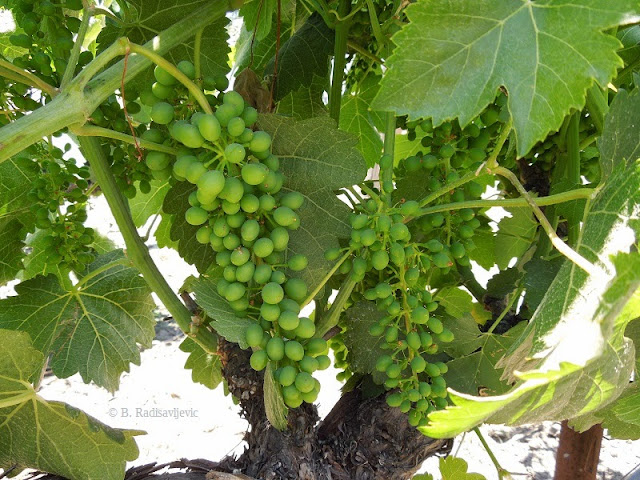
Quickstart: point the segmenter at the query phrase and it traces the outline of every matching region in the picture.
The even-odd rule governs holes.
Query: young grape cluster
[[[87,216],[86,209],[88,181],[90,174],[87,166],[78,167],[74,158],[64,159],[62,149],[54,147],[49,151],[39,153],[33,162],[39,174],[27,196],[31,203],[30,208],[36,219],[35,227],[48,232],[43,241],[46,263],[57,267],[62,271],[83,271],[86,265],[93,261],[95,252],[92,246],[95,240],[94,230],[84,226]]]
[[[151,105],[152,127],[141,134],[142,139],[179,148],[176,156],[160,151],[147,151],[144,163],[155,178],[173,178],[196,186],[188,199],[190,206],[184,216],[188,224],[199,227],[196,233],[196,241],[210,246],[216,253],[216,263],[223,273],[217,282],[217,291],[238,315],[253,320],[245,333],[247,344],[254,349],[250,361],[252,367],[260,372],[271,361],[286,404],[294,408],[305,402],[314,402],[321,385],[312,375],[314,371],[329,367],[326,341],[312,337],[316,334],[314,320],[300,315],[301,307],[309,292],[304,279],[289,276],[289,272],[303,272],[309,260],[303,255],[287,255],[290,232],[299,228],[300,220],[297,210],[303,206],[304,198],[299,192],[282,190],[284,176],[280,170],[280,160],[271,151],[272,139],[267,132],[253,129],[258,117],[257,111],[246,104],[241,95],[233,90],[218,96],[208,95],[211,105],[216,107],[212,115],[196,110],[186,94],[180,95],[177,80],[162,68],[156,67],[154,73],[156,81],[151,88],[151,96],[144,93],[142,101]],[[191,63],[183,60],[177,67],[188,77],[194,78],[195,72]],[[222,88],[222,81],[210,82],[218,88]]]

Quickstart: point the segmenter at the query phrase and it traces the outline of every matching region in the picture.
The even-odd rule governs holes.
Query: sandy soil
[[[120,389],[114,396],[93,385],[85,385],[78,375],[67,379],[45,378],[41,392],[43,397],[53,400],[62,400],[82,409],[113,427],[144,430],[148,434],[138,437],[140,457],[132,466],[155,462],[163,463],[182,458],[204,458],[216,460],[230,453],[240,454],[243,449],[242,438],[248,424],[239,417],[239,410],[220,388],[214,391],[192,382],[190,372],[183,368],[186,355],[178,349],[182,335],[173,323],[163,320],[166,313],[161,307],[157,313],[157,335],[152,347],[142,352],[142,366],[132,366],[131,371],[122,376]],[[481,430],[503,467],[512,472],[514,479],[552,480],[560,425],[548,422],[541,425],[513,428],[498,426],[484,426]],[[619,480],[640,463],[640,442],[617,441],[604,436],[598,480]],[[469,471],[481,473],[489,480],[497,480],[497,474],[476,436],[471,433],[456,440],[453,452],[469,462]],[[150,242],[151,254],[173,288],[178,289],[185,278],[194,272],[173,251],[158,248]],[[95,227],[123,247],[122,239],[103,199],[95,201],[89,216]],[[336,370],[329,369],[318,375],[323,387],[318,402],[321,416],[325,416],[338,399],[340,385],[335,379]],[[438,480],[437,458],[431,458],[423,465],[422,470],[432,473]],[[155,416],[161,411],[174,412],[176,408],[188,415],[180,419]],[[12,293],[12,288],[0,289],[0,296]]]

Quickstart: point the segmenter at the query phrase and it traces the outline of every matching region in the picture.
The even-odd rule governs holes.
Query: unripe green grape
[[[227,104],[223,104],[218,106],[215,112],[215,116],[219,122],[221,126],[226,127],[229,121],[236,116],[234,107]]]
[[[360,214],[352,216],[350,222],[353,229],[358,230],[362,229],[363,228],[368,224],[369,220],[369,216],[365,214]]]
[[[309,373],[305,372],[301,372],[296,375],[295,385],[298,391],[305,393],[311,392],[315,386],[315,382],[313,377]]]
[[[253,246],[252,250],[255,255],[260,258],[264,258],[268,256],[273,252],[274,246],[272,240],[264,237],[257,240]]]
[[[268,194],[263,194],[265,195],[261,195],[259,199],[260,203],[260,209],[265,212],[269,212],[273,210],[275,208],[276,202],[275,200],[272,196]]]
[[[427,374],[428,375],[433,378],[437,377],[441,375],[441,373],[439,369],[435,364],[431,363],[427,363],[424,370]]]
[[[360,239],[361,243],[365,246],[371,246],[376,241],[377,237],[375,230],[371,229],[366,229],[362,231],[360,235]]]
[[[432,345],[433,343],[433,339],[431,335],[427,332],[421,332],[420,335],[421,347],[426,348]]]
[[[369,334],[375,337],[378,337],[383,334],[385,330],[384,326],[377,323],[375,323],[370,326],[368,330]]]
[[[287,387],[291,385],[295,382],[296,376],[298,372],[293,366],[286,366],[282,368],[278,376],[278,381],[282,387]]]
[[[434,399],[435,407],[438,409],[443,409],[447,407],[448,403],[447,399],[442,397],[439,397]],[[446,398],[446,389],[444,393],[444,394]]]
[[[225,218],[224,217],[220,217],[215,220],[213,227],[213,232],[217,237],[223,238],[227,236],[230,232],[230,228]]]
[[[230,216],[232,216],[239,212],[241,206],[237,203],[233,203],[228,201],[229,200],[224,200],[221,205],[222,205],[222,209],[224,213]]]
[[[268,256],[264,258],[264,261],[270,265],[279,265],[283,263],[284,261],[284,256],[282,252],[276,252],[274,251]]]
[[[238,137],[244,133],[245,127],[245,123],[242,118],[236,117],[230,119],[227,125],[227,130],[229,134],[233,137]]]
[[[411,216],[415,214],[419,209],[419,203],[416,201],[411,200],[404,203],[400,208],[401,213],[405,216]]]
[[[224,188],[225,184],[225,178],[222,172],[215,170],[211,170],[202,174],[198,179],[196,183],[199,191],[201,191],[204,197],[210,199],[208,203],[214,200]]]
[[[251,260],[242,265],[237,267],[236,272],[236,276],[237,280],[244,283],[248,283],[253,277],[255,270],[255,264]]]
[[[409,239],[410,235],[408,228],[405,224],[401,223],[397,223],[391,226],[390,233],[391,239],[398,240],[405,240]]]
[[[393,360],[391,356],[384,354],[379,357],[376,362],[375,369],[379,372],[386,372],[387,368],[393,363]]]
[[[231,251],[237,248],[241,245],[241,241],[240,238],[236,235],[232,233],[231,233],[226,236],[225,236],[223,240],[223,244],[227,250]]]
[[[444,245],[437,239],[433,239],[429,240],[425,245],[430,252],[435,253],[440,252],[444,249]]]
[[[238,179],[234,177],[228,177],[225,181],[225,185],[223,189],[219,194],[219,197],[227,200],[232,203],[237,203],[241,200],[244,193],[244,188],[242,182]]]
[[[249,147],[254,153],[259,153],[268,151],[271,145],[271,136],[267,132],[261,131],[255,131]]]
[[[197,184],[198,181],[203,174],[207,172],[207,168],[199,161],[192,162],[187,168],[186,174],[185,178],[192,184]]]
[[[314,356],[321,354],[327,351],[328,346],[326,340],[319,338],[312,338],[306,345],[306,350],[309,355]]]
[[[154,70],[154,76],[159,83],[166,86],[172,86],[178,84],[178,80],[160,66],[156,66]]]
[[[307,286],[303,280],[298,278],[291,278],[286,282],[285,287],[285,291],[289,297],[296,301],[300,301],[304,300],[306,296],[308,291]]]
[[[442,323],[441,320],[435,317],[430,317],[428,321],[427,322],[427,326],[431,332],[432,332],[437,335],[443,332],[444,328]]]
[[[231,260],[230,259],[231,255],[231,251],[221,251],[223,252],[219,252],[216,256],[216,261],[217,265],[221,267],[225,267],[231,264]]]
[[[266,303],[263,303],[260,308],[260,313],[263,318],[268,321],[271,322],[277,321],[281,313],[278,305],[274,305]]]
[[[258,163],[248,163],[242,167],[241,174],[242,178],[247,184],[252,185],[258,185],[262,183],[265,179],[269,171],[268,167],[262,164]]]
[[[308,261],[307,257],[301,254],[297,254],[290,258],[288,262],[288,266],[291,270],[295,271],[299,271],[303,270],[307,267]]]
[[[388,343],[393,343],[397,341],[399,332],[398,328],[394,326],[388,326],[385,332],[385,341]]]
[[[267,352],[264,350],[258,350],[253,352],[250,358],[250,364],[252,368],[256,371],[260,371],[264,369],[268,362],[269,358]]]
[[[152,108],[150,115],[152,120],[156,123],[163,125],[167,125],[173,120],[174,116],[174,110],[173,106],[168,103],[164,102],[157,102]]]
[[[300,369],[308,373],[312,373],[319,369],[319,362],[314,358],[310,356],[305,355],[299,362]]]
[[[194,80],[196,72],[195,67],[193,63],[187,60],[183,60],[178,63],[177,68],[186,76],[191,80]]]
[[[281,313],[278,322],[279,326],[285,330],[295,330],[298,326],[300,322],[297,314],[293,312],[289,311],[285,311]]]
[[[291,299],[288,298],[283,300],[279,303],[280,307],[283,311],[291,311],[297,314],[299,314],[301,309],[300,310],[300,306],[298,303]]]
[[[271,304],[277,304],[281,302],[284,297],[284,291],[282,287],[278,284],[274,282],[268,282],[262,289],[261,295],[264,302]]]
[[[301,317],[300,322],[298,326],[294,331],[297,337],[304,339],[312,338],[314,335],[316,330],[315,325],[312,320],[306,317]]]
[[[419,350],[421,346],[420,337],[418,333],[414,331],[410,331],[412,332],[407,333],[406,338],[408,344],[411,349],[416,351]]]
[[[225,298],[230,302],[238,300],[245,295],[246,291],[246,287],[242,284],[238,282],[230,283],[226,290],[225,294]]]
[[[444,269],[449,267],[452,266],[452,262],[448,255],[444,252],[440,252],[432,256],[432,259],[433,263],[437,268]]]
[[[392,243],[390,249],[390,259],[395,265],[400,266],[404,265],[405,259],[406,257],[404,248],[400,244],[396,243]]]
[[[253,125],[258,119],[258,113],[256,109],[250,106],[246,106],[243,111],[241,117],[246,125],[249,126]]]
[[[172,95],[173,91],[171,87],[164,85],[159,82],[155,82],[152,86],[151,90],[154,96],[160,100],[164,100],[168,98]]]
[[[271,171],[275,172],[279,170],[280,162],[278,157],[272,154],[271,153],[268,157],[263,160],[262,161],[263,164],[268,167]]]
[[[304,201],[304,197],[301,193],[297,192],[290,192],[281,197],[280,204],[293,210],[297,210],[303,205]]]
[[[162,181],[168,180],[171,176],[171,168],[167,167],[167,168],[160,170],[151,170],[151,174],[153,178],[153,179],[157,180]]]
[[[279,361],[283,359],[285,355],[285,345],[283,339],[279,337],[272,337],[268,342],[266,348],[267,353],[270,359],[274,361]]]
[[[232,106],[235,110],[237,116],[241,115],[244,110],[245,106],[245,102],[241,95],[237,92],[233,91],[228,91],[223,96],[223,100],[224,104]]]
[[[173,170],[174,174],[182,178],[186,178],[189,167],[194,163],[198,163],[202,165],[201,163],[197,161],[196,157],[188,155],[187,156],[183,156],[177,159],[173,166]]]
[[[337,260],[341,253],[341,249],[337,247],[336,248],[332,248],[325,251],[324,255],[325,259],[329,261],[333,261]]]
[[[331,364],[331,361],[328,355],[320,355],[316,357],[316,359],[318,363],[318,370],[324,370],[328,368]]]
[[[462,243],[458,242],[456,242],[451,245],[450,250],[452,256],[456,259],[460,259],[465,256],[466,252],[464,247]]]
[[[426,366],[426,362],[421,356],[417,356],[412,359],[411,364],[411,368],[415,373],[419,373],[423,372]]]
[[[256,267],[253,278],[256,283],[260,284],[264,284],[268,282],[271,277],[272,272],[272,268],[268,265],[262,264]]]
[[[263,330],[260,325],[256,324],[251,324],[247,329],[245,333],[245,337],[247,344],[251,347],[257,347],[261,344],[263,335]]]
[[[199,207],[191,207],[186,211],[185,216],[186,221],[191,225],[198,226],[204,224],[208,219],[208,213],[203,209]]]
[[[211,114],[205,114],[197,118],[196,124],[199,131],[203,138],[213,143],[218,141],[221,135],[221,127],[220,123],[216,117]]]
[[[448,372],[448,366],[443,362],[435,362],[435,364],[439,369],[442,375]]]
[[[246,155],[245,148],[241,145],[237,143],[230,143],[225,149],[224,155],[226,160],[231,163],[237,164],[243,161]]]
[[[240,266],[245,264],[249,260],[251,255],[249,250],[244,247],[237,247],[231,254],[231,263],[236,266]]]
[[[386,250],[379,250],[372,255],[371,259],[372,267],[379,271],[384,270],[388,266],[389,262],[389,256]]]
[[[163,152],[152,151],[147,154],[146,159],[146,163],[150,170],[159,171],[164,170],[168,166],[170,159],[169,155]]]
[[[399,407],[404,399],[403,395],[399,392],[395,392],[387,396],[386,399],[387,404],[391,407]]]
[[[240,206],[243,211],[247,213],[255,213],[259,208],[259,198],[252,194],[245,194],[242,198],[240,202]]]
[[[400,313],[401,309],[401,305],[399,301],[398,300],[394,300],[387,308],[387,313],[392,316],[396,316]]]
[[[387,367],[386,374],[389,378],[397,378],[401,374],[402,368],[397,364],[393,363]]]
[[[375,288],[376,294],[379,299],[385,299],[391,296],[393,292],[392,288],[388,283],[380,282]]]
[[[211,234],[211,229],[207,226],[202,226],[196,233],[196,239],[199,243],[203,244],[207,244],[210,242]]]
[[[436,336],[438,340],[439,341],[443,343],[449,343],[453,341],[454,339],[454,334],[448,329],[442,329],[444,330],[440,333],[436,335]]]
[[[242,224],[241,231],[241,235],[242,239],[247,241],[251,241],[255,240],[258,236],[260,232],[260,227],[259,223],[255,220],[251,219],[252,220],[247,220]]]
[[[416,267],[412,267],[405,272],[405,281],[409,287],[412,287],[416,285],[420,277],[420,270]]]
[[[293,361],[299,361],[303,359],[304,355],[304,348],[299,342],[295,341],[287,341],[284,346],[286,357]]]

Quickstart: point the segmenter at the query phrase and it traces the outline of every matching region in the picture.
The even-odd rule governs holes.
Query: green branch
[[[316,326],[316,332],[314,336],[317,338],[322,338],[332,328],[337,325],[341,314],[347,301],[350,297],[352,292],[355,287],[357,282],[354,280],[352,275],[348,275],[341,286],[339,292],[327,313],[319,321]]]
[[[349,258],[353,251],[349,250],[343,257],[339,259],[333,267],[327,273],[318,285],[307,297],[300,306],[302,308],[309,304],[322,289],[329,280],[342,264]]]
[[[136,140],[138,145],[146,150],[159,151],[173,155],[177,155],[179,153],[178,149],[165,145],[142,139],[135,139],[133,136],[102,127],[90,125],[84,125],[80,126],[70,126],[70,132],[78,136],[95,137],[109,138],[121,141],[129,144],[136,145]]]
[[[452,211],[467,208],[480,208],[503,207],[509,208],[530,206],[530,202],[523,198],[516,198],[512,199],[502,199],[492,200],[484,199],[442,204],[422,209],[415,215],[407,219],[406,222],[429,214]],[[574,200],[591,198],[596,191],[592,188],[580,188],[561,193],[543,197],[537,197],[532,199],[537,206],[547,206],[566,202]]]
[[[32,73],[18,67],[3,59],[0,59],[0,66],[3,69],[14,73],[15,77],[11,79],[30,86],[37,88],[53,97],[58,93],[58,90],[53,86],[38,77]],[[20,81],[16,78],[22,79]],[[1,72],[0,75],[4,76]]]
[[[94,138],[82,137],[79,141],[83,153],[90,165],[97,182],[100,186],[126,244],[126,255],[140,272],[149,286],[156,294],[171,314],[179,326],[186,334],[194,339],[206,351],[213,354],[216,350],[216,339],[212,332],[204,328],[200,328],[196,334],[190,334],[190,325],[192,320],[190,312],[172,290],[152,259],[146,246],[139,236],[131,215],[127,201],[118,187],[109,167],[109,162],[98,140]]]
[[[385,165],[384,169],[381,164],[381,189],[384,193],[387,206],[391,207],[392,200],[391,191],[387,191],[387,187],[393,188],[393,172],[395,149],[396,115],[392,112],[387,112],[386,117],[386,123],[384,135],[384,155],[390,157],[390,165]]]
[[[581,184],[580,179],[580,140],[579,136],[580,118],[580,112],[576,112],[571,117],[566,135],[567,157],[567,161],[565,173],[567,179],[569,183],[568,188],[574,188]],[[576,245],[580,232],[580,221],[572,216],[568,220],[568,241],[570,245]]]
[[[422,208],[431,203],[438,198],[449,193],[454,189],[459,187],[479,177],[478,173],[474,172],[470,172],[459,178],[459,179],[449,183],[426,197],[420,202],[420,207]],[[409,221],[409,218],[404,222]]]
[[[80,53],[88,30],[92,12],[91,9],[84,8],[83,15],[80,27],[73,47],[69,59],[65,68],[62,80],[60,86],[63,90],[72,79],[76,69]]]
[[[511,478],[511,476],[508,471],[501,467],[497,459],[486,441],[483,436],[478,427],[475,427],[473,430],[478,437],[485,450],[489,456],[497,471],[500,480],[504,479]]]
[[[386,44],[387,40],[382,32],[378,18],[376,13],[374,4],[372,0],[366,0],[369,16],[373,34],[377,41],[379,47]]]
[[[339,124],[344,71],[346,64],[346,58],[348,34],[350,24],[350,20],[345,20],[336,22],[335,31],[334,61],[329,100],[329,112],[331,117]],[[341,17],[345,17],[349,12],[351,5],[351,0],[340,0],[338,11]]]
[[[609,108],[607,98],[597,83],[587,90],[586,103],[587,110],[589,111],[590,117],[599,132],[602,133],[604,126],[604,119]]]

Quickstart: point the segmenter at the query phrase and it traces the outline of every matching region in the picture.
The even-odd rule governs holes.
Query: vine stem
[[[194,40],[194,60],[195,76],[196,80],[200,86],[202,85],[201,70],[201,50],[203,34],[204,28],[200,28],[196,33]]]
[[[586,106],[591,118],[599,133],[602,133],[604,126],[604,119],[609,108],[607,100],[604,94],[597,83],[587,90],[586,101]]]
[[[0,66],[9,71],[24,79],[19,82],[39,89],[53,97],[58,93],[58,89],[38,77],[32,73],[18,67],[3,59],[0,59]]]
[[[515,175],[509,170],[503,167],[497,167],[491,171],[506,178],[516,189],[524,199],[525,199],[555,248],[566,257],[589,274],[593,275],[597,274],[598,269],[591,263],[559,238],[554,229],[540,208]]]
[[[386,44],[387,40],[382,32],[379,21],[377,15],[375,11],[375,7],[372,0],[366,0],[367,8],[373,33],[380,47],[381,46]]]
[[[506,306],[498,317],[493,323],[489,329],[486,333],[491,335],[498,325],[504,318],[511,309],[516,301],[520,298],[524,287],[519,287],[516,291],[512,296],[512,297]]]
[[[384,148],[383,146],[384,155],[389,155],[391,159],[391,165],[387,168],[381,171],[382,182],[381,183],[381,189],[384,193],[387,206],[390,207],[392,202],[391,192],[386,191],[385,185],[393,185],[393,169],[395,150],[396,115],[392,112],[387,112],[386,117],[386,122],[384,136]]]
[[[422,216],[434,213],[444,212],[468,208],[512,207],[525,207],[531,204],[523,197],[519,198],[490,200],[486,199],[465,201],[454,203],[442,204],[422,209],[413,217],[409,217],[407,221],[413,220]],[[531,198],[537,206],[547,206],[566,202],[579,199],[589,199],[594,195],[595,190],[591,188],[580,188],[544,197]]]
[[[303,308],[311,302],[315,297],[322,289],[326,283],[333,275],[338,269],[349,257],[352,253],[352,250],[349,250],[336,263],[327,273],[318,285],[307,297],[301,305],[301,308]]]
[[[191,80],[175,66],[175,65],[156,53],[140,45],[130,43],[129,46],[131,52],[145,56],[147,58],[170,74],[185,86],[201,107],[207,114],[213,114],[213,111],[201,88]]]
[[[580,180],[580,141],[579,134],[580,112],[576,112],[571,116],[566,134],[567,162],[565,173],[570,185],[569,188],[574,188],[581,183]],[[569,245],[575,246],[578,240],[580,232],[580,221],[575,218],[572,214],[568,219],[568,239]]]
[[[501,480],[508,475],[507,479],[511,477],[508,471],[501,467],[496,457],[492,451],[478,427],[475,427],[473,430],[478,437],[485,450],[489,456],[497,471],[498,475]]]
[[[485,163],[488,169],[492,170],[498,167],[497,158],[511,132],[513,121],[511,117],[510,117],[507,123],[503,127],[501,133],[493,150],[490,156]]]
[[[129,144],[136,145],[136,140],[139,145],[145,149],[167,153],[173,155],[178,155],[178,150],[171,147],[146,140],[140,139],[136,139],[130,135],[105,128],[91,125],[83,125],[77,126],[73,125],[69,128],[70,132],[78,136],[112,138]]]
[[[92,10],[89,8],[84,8],[82,19],[74,45],[71,51],[70,56],[65,68],[62,80],[60,85],[60,89],[64,89],[73,78],[84,41],[86,35],[89,28],[89,25],[92,14]]]
[[[345,20],[336,22],[335,31],[334,62],[329,99],[329,112],[331,117],[339,124],[344,70],[346,65],[346,58],[348,34],[350,24],[350,20]],[[340,0],[338,10],[340,17],[345,17],[349,12],[351,5],[351,0]]]
[[[457,180],[450,183],[439,189],[423,199],[420,203],[420,207],[423,208],[427,205],[435,200],[440,197],[449,193],[454,189],[459,187],[481,176],[476,172],[469,172]]]
[[[126,255],[140,272],[150,287],[154,291],[186,335],[192,338],[208,353],[215,353],[217,349],[217,340],[211,331],[205,328],[201,328],[194,334],[190,332],[190,324],[192,320],[190,312],[173,291],[153,261],[146,246],[140,237],[131,216],[127,201],[118,187],[109,167],[109,162],[98,140],[90,137],[80,137],[79,142],[83,152],[90,165],[97,182],[100,186],[127,246]]]

